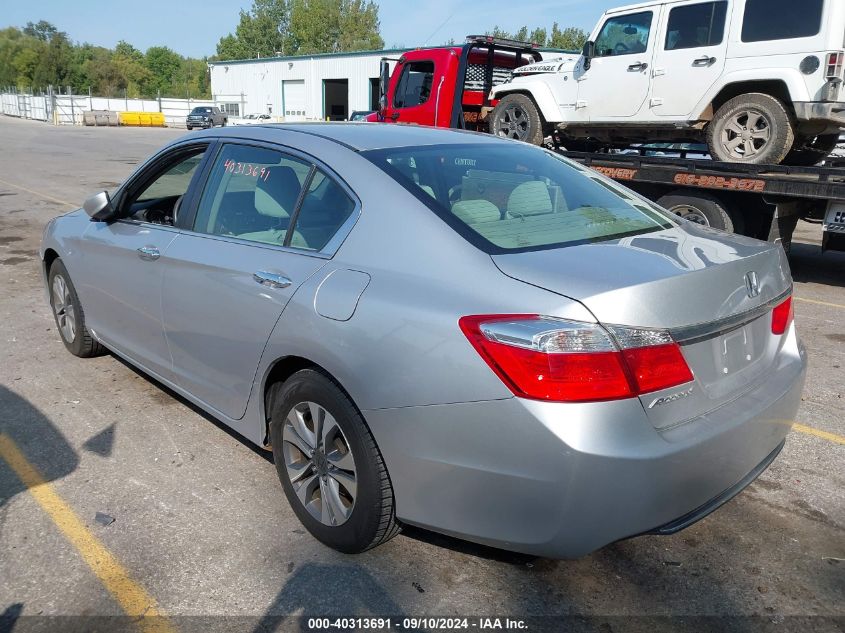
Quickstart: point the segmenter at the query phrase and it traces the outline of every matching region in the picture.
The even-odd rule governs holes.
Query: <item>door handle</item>
[[[703,67],[712,66],[717,61],[715,57],[705,56],[697,59],[692,62],[693,67]]]
[[[153,246],[145,246],[137,249],[138,256],[145,261],[154,261],[160,258],[160,253],[159,249]]]
[[[258,271],[253,274],[254,281],[264,286],[276,289],[281,289],[289,287],[292,283],[290,279],[280,274],[273,273],[262,271]]]
[[[637,72],[646,70],[648,68],[648,64],[643,62],[639,62],[628,66],[628,72]]]

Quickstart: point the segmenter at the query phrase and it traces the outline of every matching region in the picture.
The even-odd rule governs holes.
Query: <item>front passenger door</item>
[[[213,163],[190,230],[179,234],[168,250],[168,259],[162,294],[163,319],[177,384],[211,408],[235,421],[244,415],[261,355],[280,314],[298,288],[325,265],[332,253],[327,235],[332,236],[350,218],[356,205],[343,189],[340,196],[329,196],[322,186],[324,178],[311,160],[270,146],[224,144]],[[314,200],[321,193],[326,205]]]
[[[578,108],[586,107],[589,121],[594,122],[611,121],[634,117],[640,112],[649,94],[654,34],[653,24],[654,15],[651,10],[609,17],[603,25],[595,42],[595,56],[591,62],[591,67],[579,77]]]
[[[166,380],[171,379],[171,361],[162,329],[161,306],[161,287],[167,249],[179,234],[173,220],[192,189],[192,183],[201,171],[200,166],[209,143],[200,143],[176,148],[155,159],[122,189],[115,201],[119,208],[120,219],[107,222],[90,222],[84,234],[85,246],[79,260],[83,273],[77,276],[78,291],[86,310],[86,320],[93,331],[108,347],[126,356],[150,373]]]

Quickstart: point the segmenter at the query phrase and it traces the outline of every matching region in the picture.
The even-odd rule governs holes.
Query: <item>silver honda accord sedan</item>
[[[416,127],[369,124],[302,124],[213,130],[178,139],[147,160],[115,192],[93,195],[81,209],[50,221],[40,248],[50,303],[67,349],[80,358],[112,351],[273,454],[281,483],[293,511],[316,539],[343,552],[358,553],[388,540],[408,524],[485,544],[542,556],[572,558],[633,535],[675,533],[715,510],[755,479],[778,456],[796,413],[805,377],[806,355],[793,324],[791,277],[782,247],[691,225],[602,176],[546,150],[491,136]]]

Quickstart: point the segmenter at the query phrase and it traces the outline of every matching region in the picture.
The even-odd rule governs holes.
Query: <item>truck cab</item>
[[[581,55],[572,55],[517,68],[511,81],[493,87],[491,96],[500,106],[492,118],[493,132],[536,143],[555,131],[562,136],[567,148],[591,143],[607,146],[659,141],[680,142],[707,142],[714,159],[736,163],[814,165],[835,147],[841,126],[845,125],[845,92],[842,88],[845,22],[845,4],[839,0],[657,0],[607,11],[597,23]],[[521,130],[510,123],[515,114],[523,116],[530,123]]]
[[[486,131],[485,115],[491,111],[496,102],[489,97],[492,88],[510,79],[512,72],[522,66],[541,61],[541,54],[533,44],[485,36],[469,36],[463,46],[422,49],[406,52],[398,60],[382,59],[380,86],[381,94],[379,111],[370,115],[367,120],[380,122],[413,124]],[[390,62],[396,63],[391,75]]]

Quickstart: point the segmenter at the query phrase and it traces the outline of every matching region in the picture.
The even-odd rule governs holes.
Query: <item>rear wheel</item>
[[[760,93],[752,93],[735,97],[719,108],[707,129],[707,140],[711,156],[720,161],[753,164],[780,164],[792,148],[794,140],[794,130],[792,122],[784,104],[774,97]]]
[[[678,216],[694,223],[718,229],[732,233],[736,230],[735,222],[727,210],[717,198],[703,193],[689,194],[685,192],[673,192],[660,198],[657,203],[664,208]]]
[[[314,537],[330,547],[346,553],[359,553],[383,543],[399,533],[400,528],[395,518],[392,486],[382,457],[370,432],[359,411],[341,389],[326,375],[314,369],[307,369],[298,372],[276,387],[272,399],[270,435],[277,472],[290,505],[301,522]]]
[[[61,259],[57,259],[51,264],[48,280],[50,295],[50,301],[57,327],[65,347],[74,355],[80,357],[92,357],[105,353],[105,348],[92,337],[86,325],[84,312],[75,289]]]
[[[493,134],[526,142],[540,146],[544,142],[543,122],[539,112],[533,101],[525,95],[519,94],[512,94],[504,96],[494,109],[491,115],[492,120],[491,129]]]
[[[839,134],[829,134],[807,139],[802,142],[796,142],[795,147],[786,157],[783,162],[787,165],[798,166],[814,166],[825,160],[836,147],[839,142]]]

